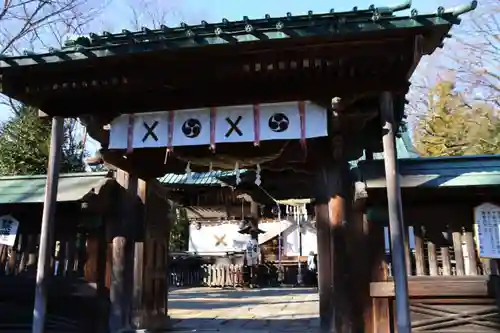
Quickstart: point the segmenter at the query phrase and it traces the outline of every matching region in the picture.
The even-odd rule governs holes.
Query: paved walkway
[[[315,332],[319,328],[318,307],[318,295],[316,290],[299,288],[276,288],[253,290],[231,290],[208,288],[192,288],[171,291],[169,295],[169,313],[173,321],[173,331],[180,332],[224,332],[241,333],[302,332],[306,333]]]

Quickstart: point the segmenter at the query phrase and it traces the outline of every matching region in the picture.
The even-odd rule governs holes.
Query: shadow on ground
[[[170,291],[169,300],[169,313],[172,319],[172,325],[173,331],[182,332],[242,332],[315,332],[319,326],[318,309],[318,297],[316,289],[296,288],[279,288],[248,290],[230,290],[210,288],[195,288]]]
[[[280,318],[266,320],[260,319],[228,319],[228,320],[204,318],[199,318],[188,320],[184,320],[181,322],[174,320],[173,325],[172,332],[208,332],[245,333],[255,332],[262,333],[296,332],[297,333],[301,332],[307,333],[316,332],[319,328],[319,318],[314,318],[291,319],[278,319]]]
[[[274,288],[252,289],[245,290],[230,288],[206,288],[186,288],[172,289],[169,294],[169,299],[183,299],[193,297],[220,298],[231,298],[254,297],[254,295],[258,295],[260,297],[272,297],[274,296],[279,297],[289,295],[317,295],[317,289],[311,288]]]

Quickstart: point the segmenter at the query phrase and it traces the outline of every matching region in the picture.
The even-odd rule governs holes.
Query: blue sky
[[[219,21],[223,16],[231,20],[241,19],[245,15],[249,17],[261,18],[267,13],[273,16],[283,16],[288,12],[295,14],[304,14],[311,10],[318,13],[323,12],[328,12],[332,7],[337,11],[343,11],[350,10],[354,5],[360,9],[367,8],[372,4],[379,6],[385,6],[397,4],[397,1],[379,2],[360,0],[354,2],[344,1],[334,1],[318,0],[314,1],[294,0],[264,0],[242,1],[215,0],[203,1],[203,7],[197,7],[201,2],[200,0],[196,1],[191,1],[184,2],[188,4],[183,5],[185,15],[189,15],[189,8],[198,8],[195,13],[199,14],[200,12],[205,14],[205,20],[209,21]],[[445,6],[458,2],[451,0],[444,0],[445,3],[431,0],[413,0],[413,7],[419,9],[419,11],[435,11],[439,5]]]
[[[256,0],[250,1],[232,0],[173,0],[169,1],[161,0],[112,0],[106,7],[100,18],[90,24],[87,30],[98,32],[103,30],[114,31],[119,31],[124,28],[135,29],[134,25],[142,25],[151,26],[151,14],[141,13],[146,2],[149,6],[149,10],[155,15],[160,12],[165,14],[165,23],[170,26],[177,26],[182,21],[191,24],[196,24],[203,20],[210,22],[218,22],[225,18],[232,20],[238,20],[245,16],[252,18],[260,18],[267,14],[274,16],[285,16],[288,11],[295,15],[304,14],[311,10],[316,13],[327,12],[333,7],[337,11],[350,11],[355,4],[359,9],[368,8],[372,3],[378,6],[390,6],[398,3],[398,1],[382,2],[375,2],[364,0],[359,0],[351,5],[345,5],[352,2],[318,0],[314,1],[294,0]],[[443,0],[439,1],[431,0],[414,0],[412,6],[418,9],[420,13],[435,12],[440,4],[446,8],[469,0]],[[10,113],[7,108],[0,106],[0,122],[8,118]],[[93,0],[100,4],[103,0]]]

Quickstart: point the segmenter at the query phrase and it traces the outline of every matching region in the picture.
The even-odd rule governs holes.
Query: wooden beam
[[[93,86],[97,87],[128,84],[131,78],[138,76],[147,77],[146,73],[156,76],[158,65],[168,69],[170,74],[168,79],[174,82],[186,82],[192,86],[201,78],[182,75],[188,71],[203,71],[206,77],[227,77],[233,73],[248,72],[252,69],[261,73],[268,71],[283,71],[330,67],[340,60],[345,65],[355,66],[365,68],[369,66],[376,68],[394,59],[399,59],[406,55],[413,59],[413,40],[405,36],[368,40],[361,42],[356,39],[348,41],[335,42],[330,40],[326,43],[319,43],[315,41],[304,43],[302,47],[298,47],[295,43],[291,45],[285,40],[281,40],[279,44],[273,43],[267,47],[247,52],[239,52],[235,57],[233,48],[225,49],[231,53],[224,56],[221,47],[211,51],[204,50],[201,57],[198,50],[185,52],[181,57],[178,52],[158,54],[153,52],[140,54],[133,57],[125,57],[123,62],[117,63],[107,59],[99,59],[100,65],[90,68],[81,63],[73,64],[73,70],[69,73],[63,70],[55,72],[43,66],[35,66],[26,77],[26,83],[46,82],[49,90],[76,89],[81,87],[80,82],[85,82],[85,86]],[[17,76],[13,75],[4,77],[5,82],[21,82]],[[254,66],[263,63],[276,66]],[[323,59],[322,63],[310,59]],[[395,49],[402,50],[398,53],[393,53]],[[404,69],[405,76],[409,69]],[[253,67],[248,69],[245,65]],[[365,61],[377,59],[371,62]]]
[[[407,92],[408,84],[404,75],[399,75],[391,69],[376,76],[332,78],[331,72],[323,77],[315,75],[286,75],[280,80],[265,78],[253,78],[243,77],[239,80],[220,80],[201,82],[195,84],[205,88],[193,90],[191,86],[166,89],[160,82],[150,89],[146,90],[143,83],[135,85],[130,84],[122,89],[101,88],[95,89],[90,87],[83,90],[61,91],[48,91],[42,90],[24,97],[30,100],[32,104],[43,109],[51,110],[52,114],[61,114],[68,117],[72,117],[87,113],[91,110],[95,113],[99,112],[106,113],[118,109],[124,112],[143,112],[162,111],[166,109],[175,110],[205,107],[209,105],[223,106],[247,104],[252,104],[256,101],[263,103],[269,103],[294,100],[322,100],[333,97],[333,90],[337,96],[351,95],[353,91],[362,91],[376,96],[385,90]],[[243,86],[258,86],[262,89],[254,90],[242,89]],[[111,98],[117,92],[123,93],[122,97],[118,100]],[[395,79],[382,81],[380,77],[390,77]],[[99,106],[95,104],[95,100],[100,100]],[[75,108],[75,100],[78,104]],[[67,107],[72,104],[72,108]]]
[[[458,297],[462,298],[473,297],[490,297],[496,295],[495,290],[490,282],[490,276],[472,276],[468,277],[464,276],[438,276],[434,277],[428,276],[410,277],[408,281],[409,293],[409,297]],[[370,296],[376,298],[395,297],[396,293],[394,281],[389,281],[385,282],[372,282],[370,285]]]

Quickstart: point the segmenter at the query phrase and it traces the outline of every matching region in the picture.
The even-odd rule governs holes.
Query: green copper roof
[[[398,159],[417,158],[419,157],[418,153],[415,150],[412,143],[408,132],[403,132],[400,136],[396,137],[395,142],[396,140],[396,148]],[[383,152],[373,153],[373,159],[378,160],[383,160],[384,156]]]
[[[459,23],[458,16],[477,7],[477,1],[451,9],[438,8],[435,14],[420,15],[416,9],[412,10],[410,16],[395,17],[394,12],[410,8],[412,2],[408,1],[392,7],[377,7],[373,5],[363,10],[354,7],[352,11],[336,13],[332,8],[329,13],[315,14],[311,11],[306,15],[294,16],[290,13],[283,17],[271,17],[267,15],[260,19],[252,19],[245,17],[240,21],[229,21],[225,19],[218,23],[209,23],[204,21],[199,25],[190,26],[184,23],[179,27],[171,28],[166,26],[153,30],[145,27],[140,31],[133,32],[125,30],[119,33],[104,32],[100,34],[93,33],[86,37],[80,37],[67,43],[62,50],[52,49],[42,55],[28,52],[21,56],[0,56],[0,68],[35,65],[113,56],[120,54],[143,53],[155,51],[165,51],[186,48],[195,48],[210,45],[244,44],[251,42],[313,37],[345,37],[389,30],[422,28],[435,25],[449,25]]]
[[[398,159],[404,159],[419,158],[418,154],[414,148],[410,137],[408,132],[406,131],[395,138],[396,147],[397,155]],[[363,151],[362,156],[356,160],[350,161],[349,162],[351,169],[356,169],[359,164],[360,163],[366,160],[366,151]],[[373,153],[373,160],[384,160],[384,152],[379,152],[377,153]]]
[[[44,202],[46,179],[46,175],[36,175],[32,176],[20,176],[0,177],[0,204],[40,203]],[[106,180],[107,172],[91,172],[87,173],[61,174],[59,180],[57,202],[64,202],[77,201],[81,199],[94,188],[99,188]]]
[[[489,186],[496,186],[500,185],[500,155],[491,155],[487,156],[470,156],[448,157],[417,158],[403,159],[399,160],[400,183],[402,188],[419,187],[428,187],[432,188],[441,187]],[[360,161],[358,167],[362,178],[365,182],[368,189],[381,188],[385,188],[385,181],[384,160]]]

